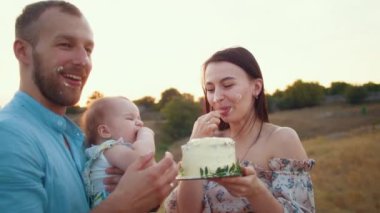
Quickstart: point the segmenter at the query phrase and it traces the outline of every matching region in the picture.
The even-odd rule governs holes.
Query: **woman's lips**
[[[224,117],[228,115],[232,110],[232,107],[222,107],[224,108],[220,108],[216,110],[219,111],[222,117],[223,115]]]

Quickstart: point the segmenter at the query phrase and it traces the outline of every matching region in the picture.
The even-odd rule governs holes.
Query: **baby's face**
[[[137,133],[139,129],[143,126],[143,122],[141,121],[140,114],[138,108],[134,103],[129,100],[120,98],[121,99],[114,100],[110,108],[109,118],[107,120],[107,124],[110,129],[111,133],[113,139],[118,139],[122,136],[125,141],[133,143],[136,139]]]

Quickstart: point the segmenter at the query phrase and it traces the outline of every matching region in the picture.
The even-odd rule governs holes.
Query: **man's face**
[[[38,40],[33,49],[33,66],[32,75],[33,81],[44,98],[50,103],[56,106],[69,106],[73,105],[79,101],[82,89],[86,82],[89,74],[92,68],[91,58],[91,54],[93,47],[93,39],[92,32],[88,24],[84,18],[60,12],[56,9],[50,9],[42,14],[37,24],[39,31],[37,34]]]

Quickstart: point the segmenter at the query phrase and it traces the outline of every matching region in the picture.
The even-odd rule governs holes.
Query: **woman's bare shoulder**
[[[303,160],[307,159],[307,155],[304,149],[300,139],[297,133],[293,128],[287,127],[283,127],[271,124],[273,129],[268,138],[268,144],[272,153],[272,157],[279,158],[285,158]]]

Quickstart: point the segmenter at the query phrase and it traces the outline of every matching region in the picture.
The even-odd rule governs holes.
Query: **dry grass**
[[[304,144],[309,156],[317,161],[316,167],[311,171],[315,192],[315,199],[318,212],[380,212],[380,149],[380,127],[371,127],[365,128],[360,128],[349,132],[340,138],[322,137],[306,141]]]
[[[350,105],[328,105],[317,107],[300,109],[298,110],[283,111],[270,114],[270,121],[281,126],[288,126],[294,128],[300,136],[302,140],[313,138],[330,134],[334,134],[343,133],[352,129],[355,129],[359,127],[380,124],[380,102],[375,104],[361,105],[352,106]],[[362,112],[363,108],[367,111],[365,114]]]

